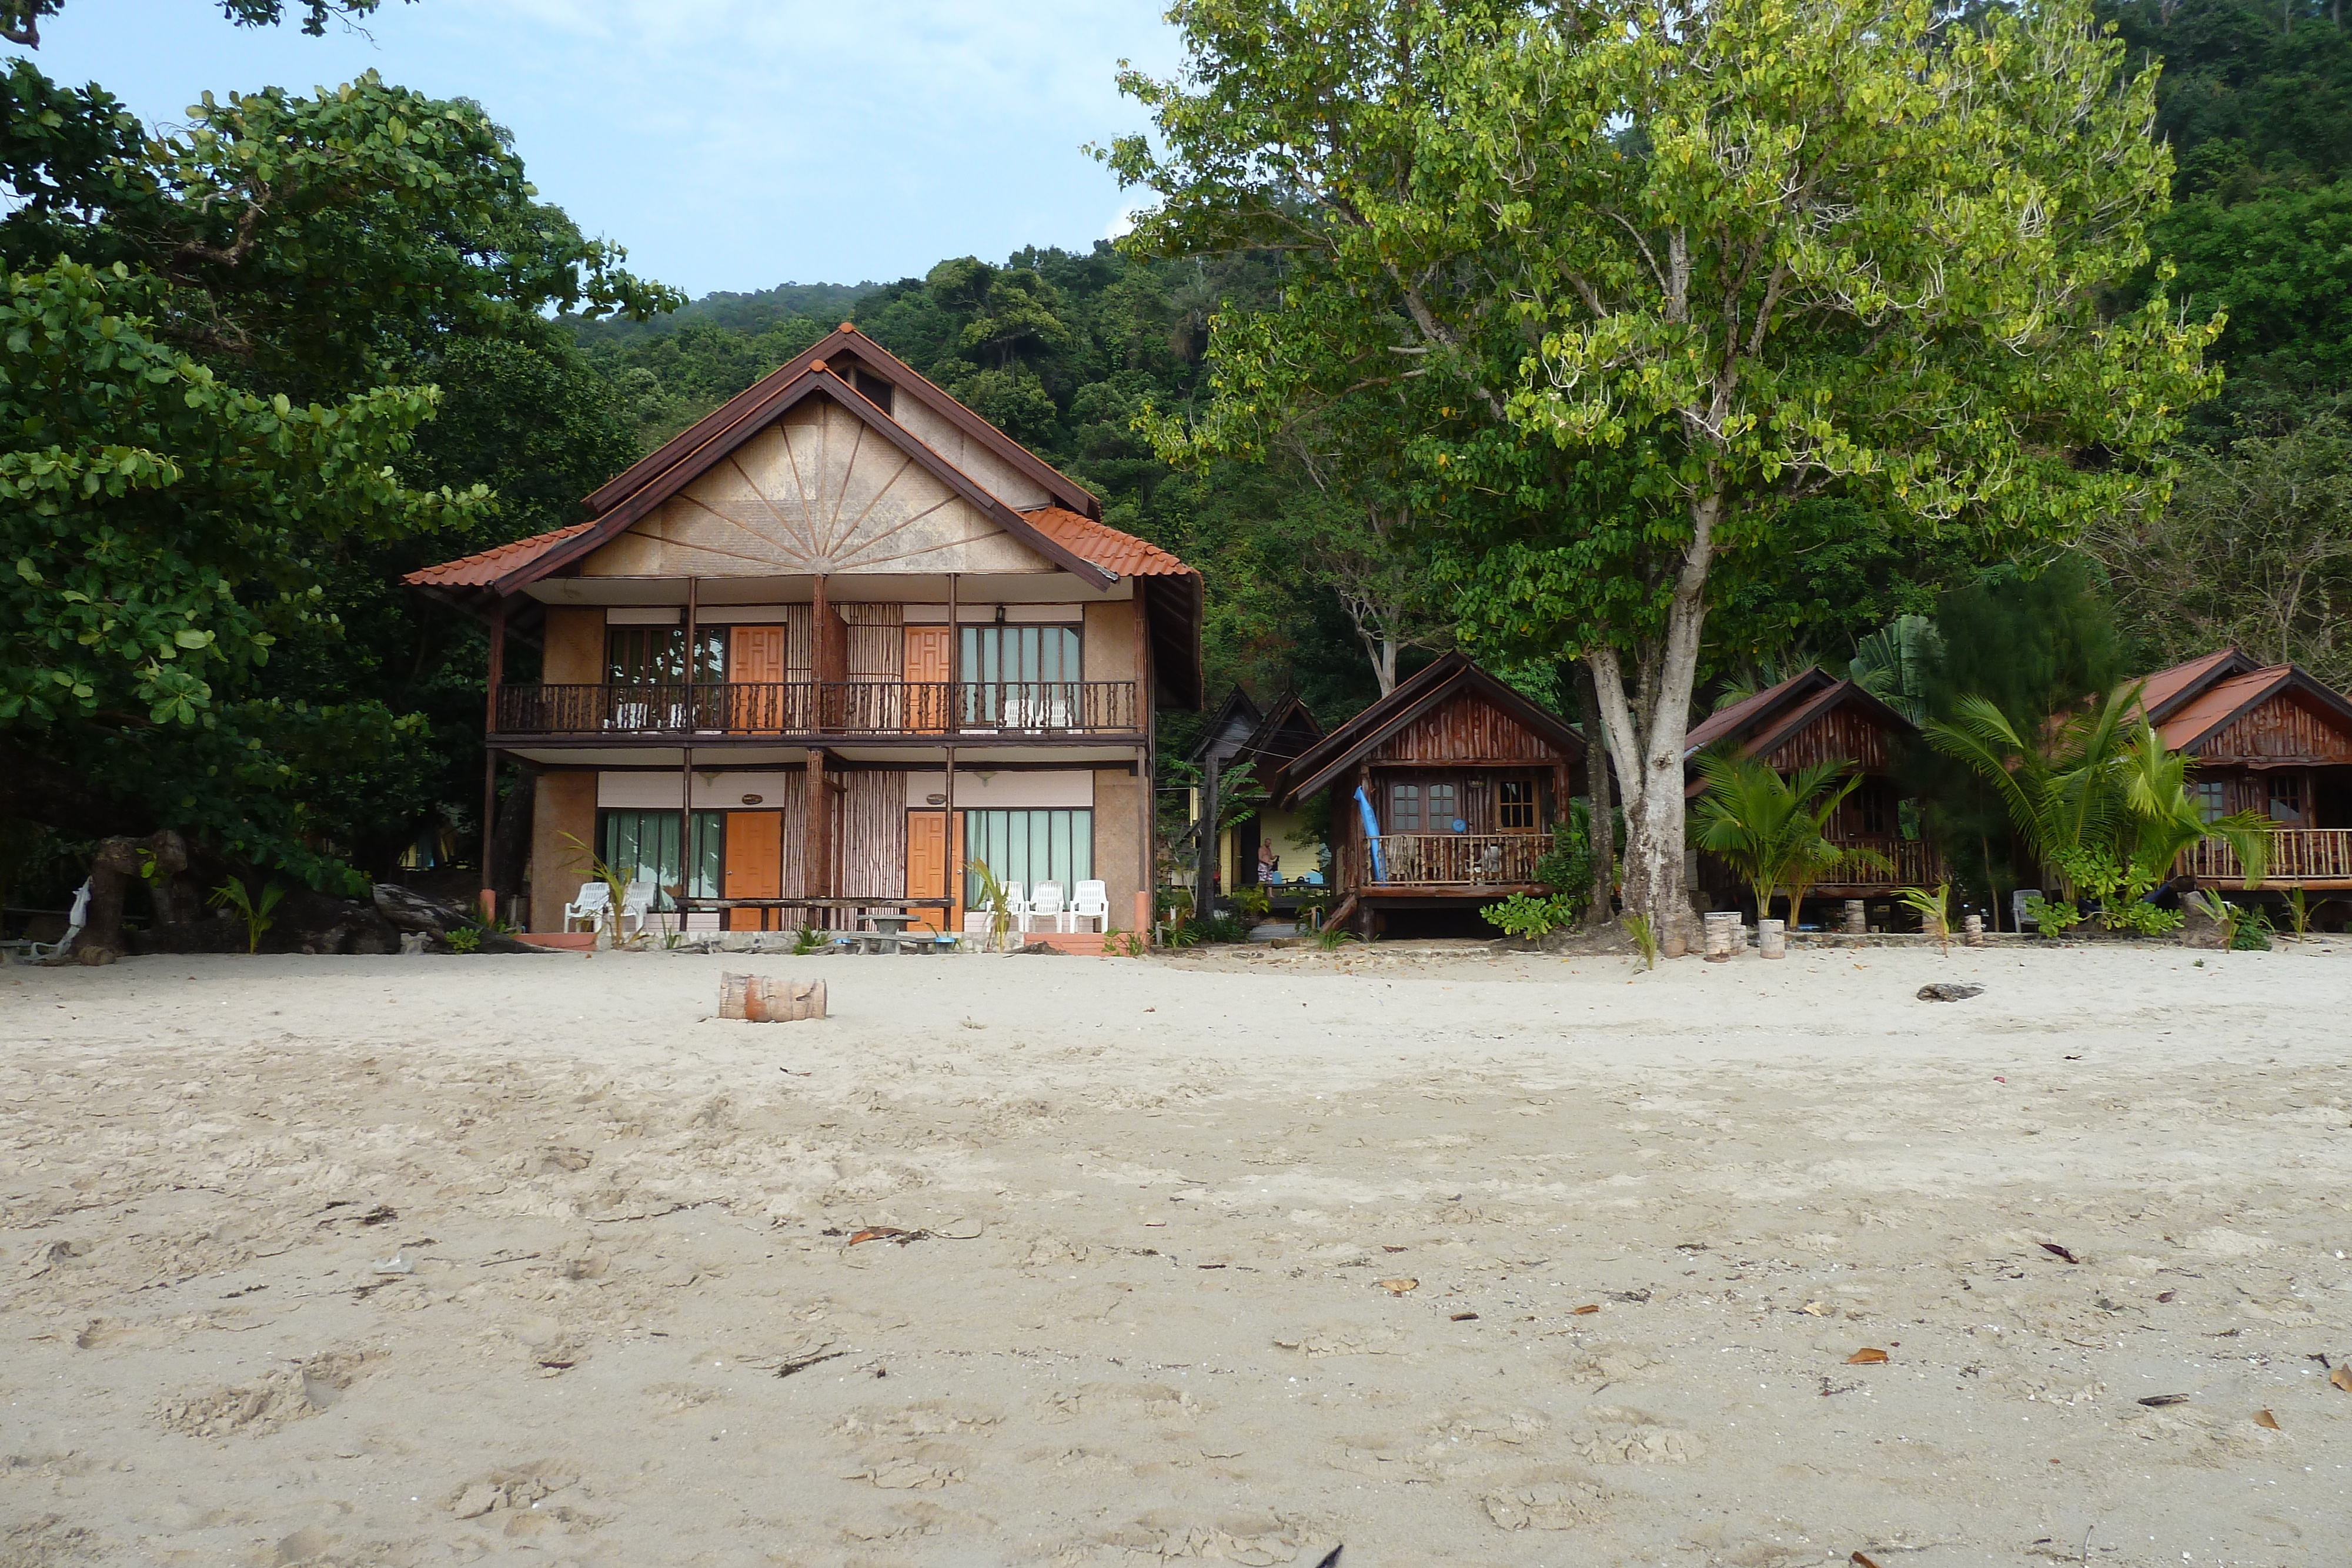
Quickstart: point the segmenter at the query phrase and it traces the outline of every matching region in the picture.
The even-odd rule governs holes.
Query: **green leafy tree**
[[[2210,389],[2199,355],[2215,329],[2180,320],[2162,296],[2115,320],[2101,303],[2148,255],[2145,225],[2168,199],[2169,161],[2146,135],[2153,81],[2119,82],[2120,47],[2070,3],[1958,24],[1922,3],[1427,7],[1400,0],[1193,0],[1174,8],[1191,58],[1180,79],[1123,78],[1153,116],[1160,144],[1127,138],[1107,154],[1124,180],[1158,192],[1131,244],[1159,254],[1281,246],[1288,262],[1282,308],[1244,324],[1217,318],[1219,396],[1265,402],[1336,394],[1338,374],[1386,375],[1399,360],[1450,391],[1419,440],[1440,516],[1458,497],[1464,527],[1514,509],[1512,548],[1467,584],[1496,624],[1582,654],[1592,668],[1626,809],[1625,903],[1664,931],[1682,924],[1683,748],[1718,559],[1772,547],[1800,499],[1843,491],[1988,556],[2073,534],[2161,480],[2154,468],[2185,407]]]
[[[1785,777],[1759,759],[1740,754],[1713,751],[1701,754],[1697,763],[1707,786],[1695,808],[1696,845],[1723,858],[1749,885],[1759,919],[1769,917],[1775,893],[1787,893],[1790,925],[1799,923],[1803,895],[1825,877],[1843,870],[1886,866],[1885,857],[1865,847],[1832,840],[1827,828],[1837,809],[1861,782],[1861,775],[1842,760],[1816,764]]]

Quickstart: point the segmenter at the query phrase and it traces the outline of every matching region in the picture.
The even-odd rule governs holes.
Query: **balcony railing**
[[[501,685],[497,695],[498,733],[513,735],[750,736],[916,735],[987,736],[1137,733],[1140,727],[1139,689],[1134,682],[800,683]]]
[[[2352,829],[2284,829],[2272,831],[2264,883],[2352,879]],[[2242,884],[2245,871],[2236,852],[2223,841],[2209,838],[2191,847],[2181,858],[2179,868],[2203,880]]]
[[[1828,873],[1820,882],[1822,888],[1848,889],[1862,894],[1916,887],[1931,889],[1949,879],[1944,859],[1927,841],[1874,837],[1838,841],[1884,856],[1885,864],[1853,864]],[[1745,889],[1748,881],[1716,855],[1703,855],[1706,867],[1704,884],[1716,888]]]
[[[1382,885],[1433,886],[1490,886],[1534,883],[1536,864],[1553,846],[1551,834],[1521,832],[1503,834],[1384,834],[1369,841],[1375,847],[1372,879]]]

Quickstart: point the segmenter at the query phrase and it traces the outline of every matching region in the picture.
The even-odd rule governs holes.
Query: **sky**
[[[698,296],[799,282],[852,283],[922,275],[940,259],[970,254],[996,262],[1027,244],[1081,249],[1117,231],[1135,200],[1080,148],[1147,128],[1142,109],[1119,96],[1113,78],[1122,57],[1158,76],[1172,73],[1181,57],[1160,0],[391,0],[358,30],[330,21],[327,36],[231,26],[210,0],[72,0],[45,22],[36,63],[56,80],[101,83],[150,123],[180,124],[201,93],[340,84],[373,67],[388,81],[443,98],[472,98],[509,131],[535,185],[588,232],[625,246],[633,269]]]

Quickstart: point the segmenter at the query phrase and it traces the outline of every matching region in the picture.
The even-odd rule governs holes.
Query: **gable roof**
[[[741,417],[656,473],[649,474],[587,527],[506,571],[492,586],[500,593],[512,593],[583,557],[628,528],[803,401],[821,396],[841,407],[1005,531],[1051,561],[1099,589],[1116,580],[1118,575],[1081,558],[982,487],[852,387],[824,359],[812,359],[789,381],[779,381],[782,371],[759,384],[767,391]]]
[[[2161,725],[2172,714],[2219,682],[2256,670],[2254,662],[2231,646],[2210,654],[2175,665],[2149,675],[2141,680],[2140,705],[2151,721]]]
[[[1716,715],[1688,732],[1685,756],[1686,764],[1710,746],[1734,745],[1748,758],[1767,758],[1833,711],[1843,708],[1857,708],[1880,727],[1905,735],[1916,735],[1918,729],[1907,717],[1851,679],[1837,679],[1814,667]],[[1705,779],[1694,775],[1685,785],[1686,798],[1705,789]]]
[[[2352,735],[2352,701],[2292,664],[2252,669],[2204,685],[2189,700],[2179,703],[2161,719],[2150,715],[2166,746],[2172,750],[2192,752],[2262,704],[2290,692],[2303,695],[2333,717]]]
[[[1584,758],[1586,748],[1581,739],[1564,721],[1542,710],[1458,652],[1449,652],[1332,731],[1285,766],[1269,790],[1276,804],[1288,804],[1327,788],[1349,767],[1413,722],[1461,695],[1476,695],[1574,761]]]
[[[714,443],[724,441],[748,422],[755,430],[775,417],[765,405],[813,369],[863,367],[892,384],[895,393],[904,392],[1046,491],[1055,501],[1097,521],[1102,512],[1098,499],[885,350],[847,321],[838,329],[691,426],[585,497],[585,506],[599,516],[612,511]]]
[[[1289,692],[1273,706],[1244,741],[1239,754],[1251,761],[1271,761],[1277,765],[1286,764],[1322,737],[1325,731],[1296,692]]]
[[[1224,755],[1238,755],[1238,749],[1263,716],[1262,711],[1239,684],[1234,685],[1204,726],[1186,757],[1196,765],[1202,763],[1223,745],[1231,746]]]

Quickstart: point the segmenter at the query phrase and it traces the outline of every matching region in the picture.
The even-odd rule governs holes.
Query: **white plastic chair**
[[[568,933],[575,921],[587,920],[591,931],[599,928],[611,906],[611,896],[609,887],[600,880],[583,883],[576,900],[565,905],[563,913],[563,929]]]
[[[1034,919],[1053,921],[1051,929],[1058,933],[1067,929],[1068,912],[1065,906],[1063,890],[1058,883],[1049,881],[1037,883],[1029,904],[1028,916]]]
[[[1031,904],[1024,895],[1024,884],[1017,883],[1001,884],[1006,911],[1011,918],[1013,932],[1024,934],[1027,933]]]
[[[648,881],[631,881],[626,884],[620,914],[619,935],[625,936],[642,934],[652,909],[656,891],[656,883]]]
[[[1076,883],[1067,915],[1066,929],[1076,933],[1079,920],[1093,920],[1097,932],[1107,933],[1110,909],[1106,881],[1088,879]]]
[[[36,962],[55,960],[68,951],[84,928],[91,893],[91,883],[86,880],[77,890],[71,904],[65,930],[58,941],[47,943],[26,939],[14,940],[0,944],[0,947],[12,955],[21,953]]]

